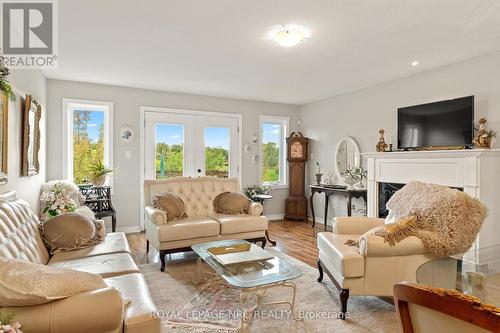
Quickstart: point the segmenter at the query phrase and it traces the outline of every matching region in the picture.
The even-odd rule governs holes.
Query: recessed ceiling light
[[[411,63],[411,67],[412,65],[414,67],[419,65],[419,62],[417,61],[412,61]]]
[[[283,26],[278,26],[273,29],[269,32],[269,38],[284,47],[292,47],[298,45],[298,44],[311,36],[310,32],[307,28],[297,25],[285,25]]]

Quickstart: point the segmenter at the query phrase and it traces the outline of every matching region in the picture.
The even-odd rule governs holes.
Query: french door
[[[234,117],[215,116],[209,115],[160,112],[146,111],[145,116],[144,146],[145,179],[166,179],[179,176],[193,177],[204,176],[213,176],[221,178],[238,177],[239,170],[238,161],[239,147],[238,140],[238,119]]]

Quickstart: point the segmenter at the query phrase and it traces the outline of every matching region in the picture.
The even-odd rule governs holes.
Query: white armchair
[[[342,319],[347,311],[347,301],[350,295],[393,296],[393,286],[401,281],[416,282],[416,271],[420,265],[435,258],[418,237],[410,236],[394,246],[385,243],[382,237],[366,234],[371,229],[384,223],[384,219],[360,217],[337,217],[334,221],[333,232],[323,232],[318,234],[317,241],[319,252],[318,266],[319,274],[318,282],[322,281],[324,272],[328,275],[340,292]],[[359,241],[359,246],[347,245],[348,241]]]

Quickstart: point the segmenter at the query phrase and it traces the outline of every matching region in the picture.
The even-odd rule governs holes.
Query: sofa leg
[[[319,273],[319,276],[317,280],[318,282],[322,282],[323,278],[323,268],[321,264],[321,262],[318,258],[317,265]]]
[[[164,272],[165,270],[165,256],[167,255],[167,251],[163,250],[161,250],[159,255],[160,259],[159,257],[161,264],[161,271]]]
[[[261,239],[261,245],[262,249],[264,249],[267,243],[267,241],[265,237]]]
[[[343,289],[340,291],[340,295],[341,309],[340,317],[342,320],[346,320],[345,315],[347,311],[347,303],[349,296],[349,289]]]
[[[149,240],[146,240],[146,253],[149,253],[149,247],[150,243],[149,245]]]

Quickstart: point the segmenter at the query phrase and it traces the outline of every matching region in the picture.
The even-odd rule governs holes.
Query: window
[[[260,119],[261,143],[260,176],[262,184],[272,186],[286,186],[286,152],[285,139],[288,134],[288,127],[289,119],[282,117],[261,116]]]
[[[73,181],[78,184],[83,182],[89,178],[89,170],[92,165],[98,162],[103,162],[106,167],[112,168],[112,123],[111,125],[113,103],[91,101],[73,100],[63,99],[64,119],[64,130],[65,134],[63,166],[65,178]]]

